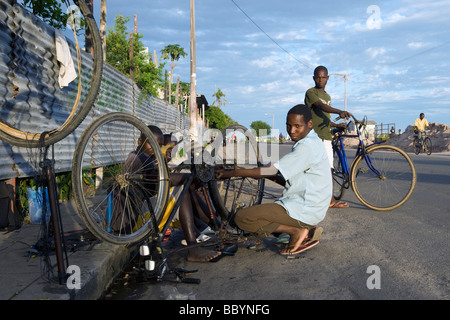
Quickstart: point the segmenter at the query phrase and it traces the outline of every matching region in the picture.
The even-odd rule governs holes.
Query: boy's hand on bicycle
[[[351,118],[351,114],[349,112],[345,111],[341,111],[339,114],[340,118],[347,120],[350,118]]]
[[[345,123],[337,123],[339,124],[335,124],[336,128],[343,129],[343,130],[347,129],[347,124]]]
[[[216,180],[217,179],[227,179],[233,177],[233,172],[229,170],[219,169],[215,171]]]

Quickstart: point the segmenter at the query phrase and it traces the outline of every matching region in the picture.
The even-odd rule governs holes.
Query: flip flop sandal
[[[315,227],[311,229],[310,229],[307,237],[303,242],[302,244],[305,244],[311,242],[311,241],[320,240],[321,236],[323,232],[323,228],[321,227]]]
[[[237,245],[232,245],[225,247],[221,250],[220,251],[221,254],[215,258],[211,259],[210,262],[216,262],[223,258],[225,256],[234,256],[235,252],[237,251],[238,247]]]
[[[199,243],[208,241],[212,238],[210,237],[205,234],[203,234],[199,235],[196,239],[196,242]],[[183,246],[187,246],[187,242],[184,238],[181,242],[181,243]]]
[[[347,208],[349,207],[348,203],[341,201],[336,201],[334,204],[329,206],[329,208]]]
[[[296,255],[309,249],[317,245],[319,242],[318,240],[314,240],[302,245],[294,251],[293,251],[286,253],[282,253],[280,252],[281,255],[286,256],[291,256]]]
[[[214,230],[211,230],[213,229],[209,226],[203,230],[200,234],[204,234],[206,235],[211,234],[215,234]]]
[[[319,240],[322,234],[323,230],[323,228],[321,227],[314,227],[310,229],[306,238],[303,242],[303,244],[304,244],[311,241]],[[285,244],[289,243],[290,236],[287,234],[282,234],[284,235],[280,235],[277,239],[277,244]]]
[[[289,242],[290,236],[287,234],[282,234],[284,235],[280,235],[277,239],[277,243],[285,244]]]

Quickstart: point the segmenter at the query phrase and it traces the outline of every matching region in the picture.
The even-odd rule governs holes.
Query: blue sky
[[[450,125],[450,77],[449,73],[450,29],[450,1],[400,1],[364,1],[234,0],[195,0],[197,93],[204,94],[210,104],[214,101],[213,95],[219,87],[225,94],[228,102],[222,110],[247,128],[253,120],[262,120],[271,125],[274,116],[275,127],[285,135],[285,113],[296,103],[303,103],[305,91],[314,85],[312,78],[313,70],[318,65],[325,65],[330,73],[347,74],[347,110],[359,118],[366,116],[379,124],[395,123],[397,129],[405,130],[423,111],[429,122],[436,122]],[[161,49],[170,44],[178,44],[189,53],[190,41],[190,0],[136,0],[128,1],[108,0],[107,22],[109,28],[113,28],[115,15],[119,14],[130,17],[129,31],[133,30],[133,16],[137,14],[138,32],[144,35],[142,41],[152,54],[155,49],[159,57]],[[331,96],[333,107],[344,109],[344,76],[331,76],[326,89]],[[174,77],[180,76],[182,81],[190,82],[190,61],[188,57],[177,61]],[[94,14],[99,21],[100,0],[95,0]]]

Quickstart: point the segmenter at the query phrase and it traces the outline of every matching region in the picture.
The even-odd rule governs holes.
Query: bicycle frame
[[[414,150],[416,154],[419,154],[421,152],[426,152],[431,155],[431,151],[428,153],[427,150],[425,143],[426,140],[427,142],[427,139],[431,142],[430,138],[428,134],[429,130],[423,130],[425,131],[421,131],[414,133],[414,143],[413,141],[414,146]],[[420,147],[420,149],[417,149],[417,147],[416,140]]]
[[[358,138],[359,140],[358,147],[355,156],[355,160],[358,156],[362,155],[369,168],[380,178],[382,178],[382,174],[372,165],[372,162],[366,151],[369,148],[374,145],[385,143],[385,141],[376,142],[369,145],[365,147],[360,128],[360,126],[356,126],[356,130],[357,134],[355,135],[346,134],[338,133],[338,136],[333,139],[332,142],[333,149],[337,154],[339,158],[344,174],[348,177],[350,176],[350,168],[348,164],[345,148],[343,142],[343,137],[352,138]],[[359,122],[354,117],[355,125]]]
[[[139,251],[140,255],[147,261],[144,268],[139,271],[143,271],[145,276],[149,278],[156,278],[157,281],[162,281],[166,273],[170,271],[168,265],[168,257],[172,254],[192,247],[201,245],[201,243],[194,244],[180,249],[177,249],[167,254],[163,254],[161,243],[165,234],[169,227],[185,196],[197,175],[197,170],[192,156],[192,160],[191,164],[180,164],[178,168],[190,168],[191,172],[187,180],[183,185],[183,189],[182,190],[161,230],[157,227],[164,217],[162,215],[160,221],[156,221],[156,217],[152,214],[153,223],[156,227],[150,236],[148,241],[142,244]],[[172,271],[176,276],[178,282],[199,284],[201,280],[193,278],[188,278],[185,276],[198,271],[194,270],[189,271],[182,268],[178,268]],[[206,199],[207,205],[210,211],[212,220],[215,221],[215,219],[208,194],[204,186],[202,186],[202,191]]]

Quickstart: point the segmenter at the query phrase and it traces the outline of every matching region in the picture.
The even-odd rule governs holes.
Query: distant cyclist
[[[425,117],[424,113],[420,113],[419,118],[416,119],[414,125],[414,131],[415,133],[418,137],[419,141],[422,141],[422,137],[425,130],[429,130],[429,126],[428,122],[425,118]]]

